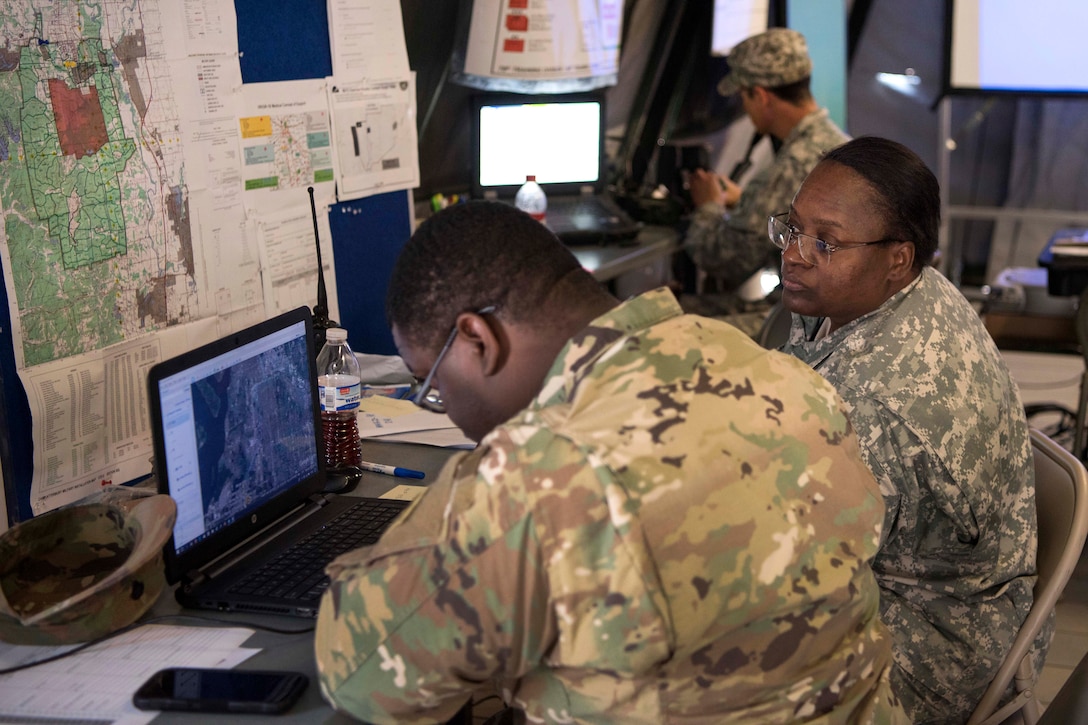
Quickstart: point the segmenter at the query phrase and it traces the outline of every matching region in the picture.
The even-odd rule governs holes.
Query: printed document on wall
[[[171,59],[193,56],[233,56],[237,65],[238,47],[237,43],[238,31],[234,3],[226,3],[219,0],[185,0],[163,3],[161,7],[163,27],[168,28],[165,38],[167,53]]]
[[[245,206],[249,213],[264,213],[295,206],[308,208],[308,187],[314,186],[316,197],[323,205],[334,198],[334,177],[330,138],[330,126],[324,78],[291,81],[243,84],[242,89],[242,105],[238,128],[241,151],[241,164]]]
[[[343,82],[339,79],[329,79],[328,106],[332,115],[333,141],[336,157],[337,189],[340,202],[376,194],[413,188],[419,185],[419,173],[416,118],[414,73],[403,77]]]
[[[146,385],[148,371],[154,364],[215,339],[220,334],[216,318],[210,317],[185,325],[178,325],[144,337],[100,350],[46,363],[18,371],[27,396],[33,423],[33,473],[29,502],[35,515],[78,500],[104,486],[131,481],[151,473],[152,446]]]
[[[252,222],[261,260],[261,276],[264,292],[266,317],[271,317],[301,306],[313,307],[317,301],[318,276],[317,257],[313,216],[308,206],[287,209],[275,214],[269,213]],[[327,207],[317,206],[317,218],[323,274],[326,289],[329,314],[332,319],[339,319],[332,244]]]
[[[614,74],[618,71],[623,11],[623,0],[475,0],[473,4],[464,71],[477,76],[540,80],[584,78]]]
[[[410,71],[399,0],[329,0],[327,5],[331,53],[334,76],[345,79],[404,76]]]

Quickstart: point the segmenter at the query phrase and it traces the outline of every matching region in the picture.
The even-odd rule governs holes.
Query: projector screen
[[[947,88],[950,92],[965,91],[1061,94],[1071,93],[1086,94],[1088,90],[1084,45],[1079,38],[1088,27],[1088,3],[1083,0],[948,0],[950,6],[948,35]]]

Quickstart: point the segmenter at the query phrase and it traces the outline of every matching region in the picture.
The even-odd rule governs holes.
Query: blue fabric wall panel
[[[332,66],[329,42],[327,10],[325,0],[279,0],[275,2],[248,0],[235,0],[238,29],[238,40],[242,78],[245,83],[321,78],[332,75]]]
[[[340,318],[338,322],[348,331],[351,346],[355,351],[379,354],[396,354],[392,336],[385,321],[384,302],[388,282],[396,257],[410,235],[410,192],[400,191],[333,205],[330,210],[330,225],[333,241]]]

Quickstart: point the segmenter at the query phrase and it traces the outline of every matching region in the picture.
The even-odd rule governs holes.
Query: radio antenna
[[[325,342],[326,332],[329,328],[338,327],[337,323],[329,318],[326,287],[324,278],[322,257],[317,215],[313,187],[309,185],[308,190],[312,215],[317,259],[317,303],[312,309],[312,313],[315,342],[315,354],[319,353]]]

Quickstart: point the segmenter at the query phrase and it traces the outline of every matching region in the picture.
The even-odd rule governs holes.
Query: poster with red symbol
[[[618,71],[623,5],[623,0],[474,0],[464,69],[466,73],[486,77],[532,80],[552,80],[584,78],[614,74]]]

